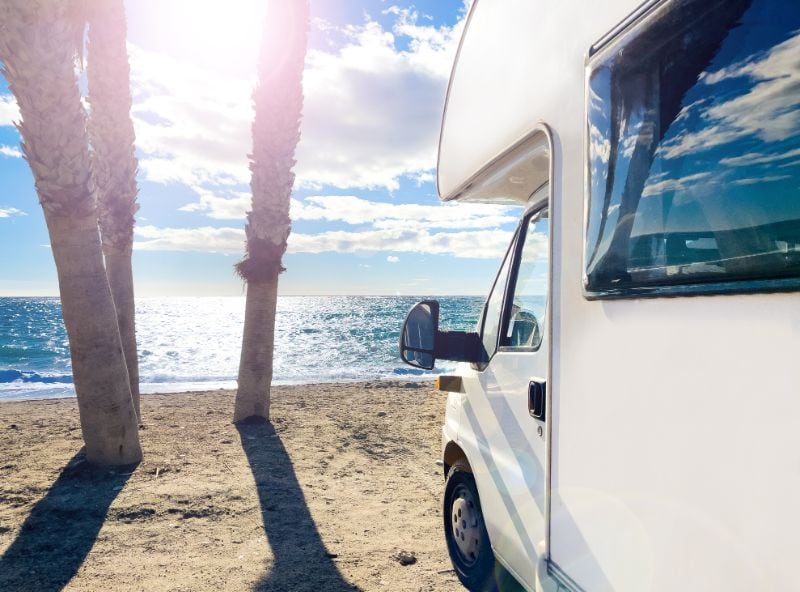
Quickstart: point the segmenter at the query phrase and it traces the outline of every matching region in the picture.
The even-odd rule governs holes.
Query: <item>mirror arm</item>
[[[460,362],[470,362],[474,363],[479,361],[482,344],[478,333],[471,332],[449,331],[437,331],[435,342],[434,354],[437,359],[442,359]]]

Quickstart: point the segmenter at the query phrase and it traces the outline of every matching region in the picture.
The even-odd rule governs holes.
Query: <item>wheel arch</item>
[[[461,447],[455,441],[450,441],[445,446],[443,454],[443,464],[444,478],[446,479],[449,471],[452,466],[458,462],[459,462],[465,470],[471,473],[473,472],[467,456]]]

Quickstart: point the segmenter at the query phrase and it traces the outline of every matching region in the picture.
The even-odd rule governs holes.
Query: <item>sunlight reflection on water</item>
[[[400,362],[398,351],[399,330],[406,313],[420,297],[331,297],[281,297],[278,304],[274,372],[274,384],[292,384],[396,378],[412,379],[425,375]],[[146,298],[137,300],[137,331],[142,389],[144,393],[223,388],[234,388],[238,368],[244,311],[244,297],[203,298]],[[61,321],[59,300],[54,298],[0,298],[0,399],[38,398],[74,395],[66,334]],[[469,330],[474,328],[482,303],[481,297],[441,297],[443,329]],[[446,371],[453,366],[443,363],[437,371]]]

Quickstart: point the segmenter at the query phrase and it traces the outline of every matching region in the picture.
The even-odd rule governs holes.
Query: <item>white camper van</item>
[[[437,302],[421,302],[409,313],[400,342],[404,361],[430,369],[438,358],[460,361],[457,373],[438,382],[448,393],[443,439],[445,535],[455,570],[466,587],[481,590],[497,560],[528,590],[612,591],[800,591],[800,25],[798,0],[658,0],[639,6],[637,0],[475,0],[451,77],[439,144],[438,187],[442,200],[519,203],[523,215],[494,282],[487,278],[488,297],[475,333],[440,332]]]

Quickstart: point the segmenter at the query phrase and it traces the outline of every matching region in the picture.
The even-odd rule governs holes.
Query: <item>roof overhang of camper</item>
[[[450,79],[440,137],[437,170],[437,186],[440,198],[445,201],[453,200],[524,204],[549,178],[551,145],[549,129],[537,120],[535,106],[542,103],[542,89],[528,73],[535,71],[536,56],[530,56],[530,24],[537,21],[537,2],[515,0],[496,2],[475,0],[471,8]]]
[[[471,201],[475,202],[525,204],[536,191],[546,184],[550,176],[551,135],[546,125],[542,124],[531,132],[490,160],[476,172],[453,190],[443,194],[439,185],[441,199],[445,201]]]

